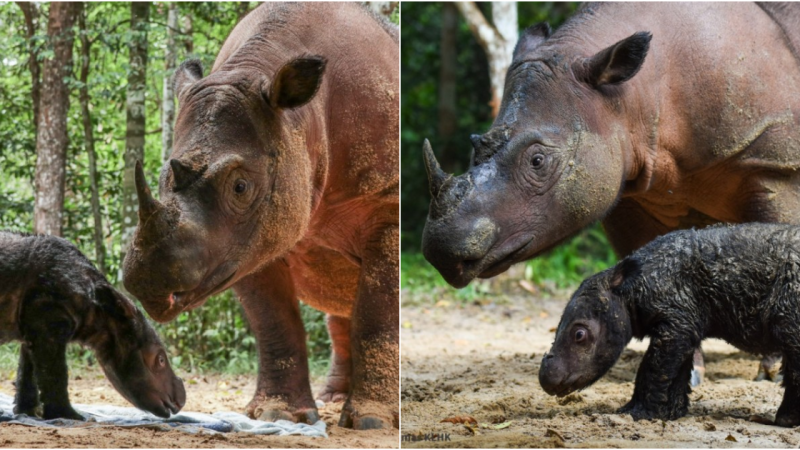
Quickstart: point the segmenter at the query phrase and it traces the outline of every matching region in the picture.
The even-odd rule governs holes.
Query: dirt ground
[[[692,391],[689,415],[677,421],[642,421],[634,423],[630,416],[614,414],[632,395],[636,370],[647,347],[647,341],[633,341],[612,370],[592,387],[561,399],[548,396],[538,384],[538,371],[542,356],[552,343],[555,328],[568,298],[568,292],[546,299],[519,289],[496,302],[490,297],[467,303],[446,300],[410,301],[404,296],[401,348],[402,354],[402,447],[474,447],[491,448],[514,447],[797,447],[800,442],[800,429],[787,429],[759,423],[774,418],[784,390],[777,383],[752,381],[757,371],[758,359],[716,339],[704,342],[707,369],[705,382]],[[479,426],[468,427],[462,424],[440,423],[443,419],[456,416],[471,416]]]
[[[104,427],[100,428],[72,428],[56,429],[7,424],[0,424],[0,447],[11,448],[260,448],[398,448],[398,430],[381,430],[359,431],[341,428],[336,425],[341,408],[340,404],[327,404],[320,412],[327,425],[328,439],[292,436],[260,436],[247,433],[203,434],[195,435],[176,430],[162,431],[145,428]],[[242,412],[255,390],[255,376],[212,375],[196,376],[179,372],[178,376],[184,379],[188,401],[182,410],[209,414],[220,411]],[[99,368],[71,368],[69,387],[70,398],[73,403],[130,406],[113,388]],[[13,375],[3,373],[0,383],[0,393],[14,396]],[[323,379],[318,379],[312,387],[316,393],[322,387]]]

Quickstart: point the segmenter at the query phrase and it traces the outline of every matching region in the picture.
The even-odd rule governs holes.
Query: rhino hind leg
[[[15,405],[13,410],[14,414],[25,414],[29,416],[34,416],[41,415],[41,405],[39,399],[39,393],[34,372],[34,367],[29,343],[23,343],[20,348],[19,366],[17,371],[16,386]]]
[[[350,381],[352,370],[350,343],[351,322],[349,318],[336,316],[328,314],[326,320],[328,329],[332,344],[332,349],[331,364],[327,379],[326,385],[317,397],[320,400],[327,403],[332,402],[336,403],[345,401],[350,389]]]
[[[366,429],[398,427],[399,367],[399,323],[399,290],[397,284],[399,270],[397,258],[397,245],[399,241],[399,233],[396,226],[388,226],[371,237],[363,255],[357,297],[353,310],[351,328],[352,368],[351,391],[343,407],[339,426]]]

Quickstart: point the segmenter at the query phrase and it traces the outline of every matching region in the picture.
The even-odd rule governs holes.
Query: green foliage
[[[599,224],[584,230],[576,236],[547,254],[535,259],[526,262],[525,278],[541,286],[559,289],[573,288],[585,278],[609,267],[616,263],[617,258],[609,243],[605,234]]]
[[[121,281],[121,196],[123,157],[126,129],[125,105],[128,70],[128,44],[134,36],[130,28],[130,3],[116,2],[87,3],[87,38],[92,41],[88,86],[98,165],[98,181],[108,278],[118,285]],[[0,165],[0,229],[32,232],[34,195],[33,182],[36,159],[28,43],[22,11],[13,3],[0,3]],[[188,370],[218,370],[253,373],[257,365],[255,342],[237,300],[230,291],[208,299],[203,307],[181,315],[173,323],[157,326],[176,364]],[[78,92],[78,78],[80,46],[76,27],[73,74],[66,80],[72,88],[68,116],[69,143],[66,172],[66,188],[63,235],[91,259],[95,258],[88,163]],[[152,3],[148,28],[147,91],[145,95],[146,137],[144,169],[153,191],[161,169],[161,142],[160,123],[163,79],[172,75],[165,70],[166,30],[168,2]],[[200,59],[207,74],[220,48],[239,18],[240,2],[180,2],[178,6],[179,17],[192,19],[192,33],[180,32],[176,37],[178,63],[186,59]],[[324,371],[331,352],[322,314],[303,305],[302,310],[309,332],[309,353],[318,372]],[[40,26],[32,41],[40,50],[39,60],[52,55],[46,33],[48,3],[40,3]],[[87,349],[70,348],[70,358],[91,364],[94,358]],[[185,30],[185,21],[178,25]]]

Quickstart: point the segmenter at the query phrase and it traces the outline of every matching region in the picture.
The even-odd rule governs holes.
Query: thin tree
[[[122,206],[122,259],[123,261],[138,221],[138,203],[136,194],[134,174],[136,161],[144,161],[145,131],[145,115],[146,73],[148,56],[147,33],[151,2],[131,2],[131,39],[128,45],[129,49],[129,65],[128,84],[126,92],[126,133],[122,193],[123,197]]]
[[[166,33],[167,33],[167,41],[165,55],[165,75],[163,80],[162,99],[162,162],[166,161],[171,153],[173,142],[173,127],[175,115],[175,107],[173,83],[173,76],[176,64],[177,54],[175,46],[175,35],[178,28],[178,17],[177,4],[174,2],[170,2],[168,8],[168,13]]]
[[[36,44],[35,37],[38,31],[40,13],[36,4],[31,2],[16,2],[23,13],[26,29],[26,36],[28,44],[29,54],[29,60],[28,64],[31,75],[31,94],[33,106],[33,115],[35,136],[37,135],[41,92],[41,66],[39,60],[39,48]]]
[[[493,116],[497,115],[502,98],[505,75],[511,63],[514,47],[518,38],[518,29],[517,6],[516,2],[491,2],[493,24],[489,22],[474,2],[456,2],[456,6],[467,22],[473,35],[485,51],[489,62],[491,93],[492,97],[490,102]]]
[[[53,56],[43,61],[41,93],[36,144],[37,159],[35,173],[34,232],[44,234],[61,235],[61,223],[64,203],[66,154],[68,142],[67,125],[67,116],[69,109],[69,89],[65,80],[72,71],[73,24],[82,4],[71,2],[64,3],[54,2],[50,5],[47,33]]]
[[[89,173],[91,196],[91,206],[94,223],[94,234],[95,258],[98,269],[104,274],[106,273],[105,258],[105,247],[103,239],[103,226],[99,196],[97,162],[97,157],[94,144],[93,122],[89,106],[91,101],[88,83],[91,59],[91,48],[93,40],[89,39],[88,32],[86,25],[87,8],[84,7],[78,18],[79,26],[80,56],[79,99],[82,117],[84,136],[84,145],[89,159]]]
[[[456,69],[458,64],[457,55],[458,9],[451,3],[443,2],[442,7],[442,22],[440,44],[440,67],[438,89],[438,136],[441,142],[439,146],[441,152],[439,160],[444,170],[448,172],[454,172],[457,159],[455,156],[456,150],[454,143],[454,136],[457,129],[456,79],[457,75]]]

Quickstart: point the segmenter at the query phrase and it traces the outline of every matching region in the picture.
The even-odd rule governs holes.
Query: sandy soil
[[[741,352],[721,341],[709,340],[704,343],[707,373],[705,382],[692,392],[689,416],[673,422],[649,421],[633,422],[630,416],[613,413],[632,396],[635,373],[648,342],[632,342],[613,369],[592,387],[561,399],[548,396],[538,384],[538,371],[542,356],[553,340],[555,328],[568,298],[568,292],[547,300],[518,288],[510,294],[469,303],[445,300],[412,300],[404,291],[401,347],[402,353],[402,447],[797,447],[800,442],[800,429],[786,429],[760,423],[764,419],[773,420],[784,390],[776,383],[751,381],[757,370],[758,358]],[[470,416],[478,422],[478,427],[439,422],[453,416]],[[412,441],[426,435],[450,441]]]
[[[87,429],[75,428],[55,429],[6,424],[0,424],[0,447],[25,448],[238,448],[398,448],[398,430],[380,430],[358,431],[337,427],[341,403],[327,405],[320,412],[327,425],[328,439],[291,436],[258,436],[246,433],[206,434],[194,435],[177,430],[165,431],[143,428],[104,427]],[[177,374],[184,379],[187,392],[186,411],[209,413],[220,411],[233,411],[242,412],[255,390],[255,376],[212,375],[198,376],[182,373]],[[70,398],[73,403],[130,406],[113,388],[99,369],[95,368],[72,368],[69,387]],[[13,373],[1,373],[0,392],[14,396]],[[322,378],[312,385],[315,393],[322,388]]]

